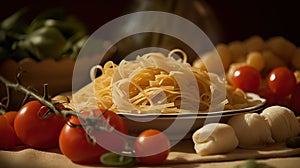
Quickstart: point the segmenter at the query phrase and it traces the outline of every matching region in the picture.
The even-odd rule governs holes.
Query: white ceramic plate
[[[124,113],[120,112],[118,113],[125,121],[129,130],[132,135],[137,135],[144,130],[149,129],[157,129],[163,131],[168,135],[171,140],[184,139],[190,138],[194,131],[202,127],[204,124],[214,122],[226,122],[231,116],[246,112],[259,112],[263,107],[266,102],[266,100],[260,97],[256,94],[248,93],[249,99],[254,101],[260,99],[261,103],[254,106],[242,109],[236,110],[230,110],[213,112],[205,113],[186,113],[182,114],[178,113],[174,114],[140,114]]]

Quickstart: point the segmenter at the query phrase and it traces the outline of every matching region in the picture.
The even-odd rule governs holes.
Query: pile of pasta
[[[246,93],[239,89],[234,89],[228,85],[226,85],[226,81],[221,79],[217,74],[208,72],[199,68],[190,65],[187,61],[187,56],[185,52],[179,49],[174,49],[166,55],[159,52],[151,52],[138,57],[134,60],[129,61],[123,60],[117,65],[110,60],[102,66],[98,65],[93,67],[90,74],[92,82],[81,89],[72,95],[72,102],[76,110],[88,110],[98,108],[102,108],[109,109],[116,112],[131,113],[201,113],[216,110],[225,110],[246,108],[261,103],[258,99],[257,101],[250,100]],[[96,70],[100,70],[102,75],[95,77]],[[174,55],[183,57],[175,59]],[[192,107],[197,107],[196,111]]]

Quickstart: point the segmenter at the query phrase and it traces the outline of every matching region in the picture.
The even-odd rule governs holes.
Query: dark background
[[[300,14],[300,6],[298,1],[290,0],[281,1],[261,0],[204,0],[213,11],[220,25],[220,37],[217,42],[223,42],[227,43],[234,40],[242,40],[252,35],[259,35],[265,38],[278,35],[284,36],[299,46],[300,44],[300,22],[299,18]],[[84,0],[66,0],[62,1],[46,0],[42,1],[32,0],[1,0],[0,17],[1,20],[21,8],[25,6],[31,7],[32,17],[35,14],[47,9],[60,7],[66,10],[66,12],[76,16],[86,24],[90,33],[94,31],[102,25],[107,22],[126,13],[129,13],[135,6],[137,2],[132,0]]]
[[[30,11],[28,21],[38,14],[48,9],[57,8],[63,8],[69,15],[74,15],[84,23],[88,29],[88,33],[92,33],[97,29],[104,24],[118,17],[131,12],[143,9],[154,10],[162,9],[163,11],[178,12],[182,15],[192,17],[196,21],[202,22],[204,17],[193,15],[194,6],[193,1],[200,1],[206,3],[207,10],[213,13],[215,16],[205,21],[211,23],[215,21],[219,24],[211,24],[217,27],[204,26],[206,31],[212,31],[213,33],[208,35],[209,37],[218,36],[217,40],[212,41],[215,43],[228,43],[235,40],[243,40],[253,35],[258,35],[266,39],[273,36],[283,36],[300,47],[300,6],[300,2],[295,0],[286,0],[282,1],[270,0],[63,0],[59,1],[51,0],[1,0],[0,7],[0,21],[24,7],[29,7]],[[116,59],[121,60],[125,52],[129,53],[139,47],[144,47],[142,46],[135,47],[140,44],[131,43],[130,39],[125,39],[123,43],[127,44],[118,46],[114,57],[107,57],[107,59]],[[141,7],[145,3],[156,3],[163,6],[158,7]],[[152,33],[149,37],[153,38]],[[171,38],[171,43],[174,43]],[[86,68],[89,70],[88,65]],[[177,10],[181,8],[183,10]],[[144,41],[148,44],[146,40]],[[188,54],[190,59],[190,54]]]

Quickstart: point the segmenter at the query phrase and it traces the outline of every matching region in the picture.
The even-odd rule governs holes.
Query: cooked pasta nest
[[[109,109],[116,112],[139,113],[200,113],[217,110],[223,110],[240,109],[256,105],[261,101],[250,101],[245,93],[239,89],[234,89],[227,85],[225,81],[220,79],[219,75],[191,66],[187,61],[187,56],[185,52],[179,49],[176,49],[169,52],[167,56],[159,52],[153,52],[138,56],[132,61],[121,61],[118,66],[110,60],[102,66],[98,65],[93,67],[90,72],[92,82],[73,94],[72,98],[72,102],[76,110],[88,110],[98,108],[102,108]],[[96,70],[101,70],[101,75],[96,77],[94,75]],[[173,58],[174,54],[179,54],[183,57],[179,59]]]

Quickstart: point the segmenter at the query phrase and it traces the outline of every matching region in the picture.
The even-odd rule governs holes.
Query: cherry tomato
[[[284,97],[289,95],[292,93],[296,86],[296,79],[292,71],[285,67],[279,67],[274,69],[269,73],[268,78],[268,86],[272,92],[281,97]]]
[[[47,113],[48,109],[47,107],[42,105],[39,101],[34,100],[29,102],[22,106],[17,115],[14,122],[14,127],[17,135],[23,144],[27,145],[33,148],[42,149],[56,147],[58,146],[58,140],[60,132],[65,123],[65,120],[63,116],[56,115],[53,113]],[[48,114],[45,118],[42,117]]]
[[[300,117],[300,84],[299,82],[296,86],[296,87],[293,93],[292,92],[291,100],[292,108],[298,117],[299,115]]]
[[[111,151],[118,152],[116,153],[120,152],[125,149],[124,148],[126,144],[126,143],[125,139],[116,134],[123,133],[121,134],[126,135],[128,134],[128,130],[126,125],[122,118],[119,115],[112,111],[108,110],[100,109],[95,109],[97,110],[92,110],[94,117],[99,117],[99,121],[94,125],[97,126],[103,125],[103,123],[109,123],[109,125],[105,126],[107,130],[108,129],[112,131],[101,131],[97,130],[95,131],[91,131],[90,136],[92,136],[96,141],[99,145]],[[81,112],[81,115],[85,115],[86,116],[90,115],[90,112]]]
[[[3,115],[6,119],[12,128],[13,128],[14,134],[16,134],[15,131],[14,126],[14,122],[15,118],[18,113],[17,111],[10,111],[8,112],[7,112],[4,114]],[[16,145],[20,145],[21,143],[22,142],[18,139],[20,138],[17,138],[17,142]]]
[[[260,86],[261,76],[260,77],[260,72],[254,68],[250,66],[243,66],[238,68],[237,68],[234,73],[232,79],[232,86],[235,88],[239,88],[246,92],[252,92],[256,93],[258,90]]]
[[[14,128],[14,122],[15,118],[18,113],[17,111],[11,111],[7,112],[3,115],[7,120],[10,125]]]
[[[0,117],[0,149],[6,149],[4,150],[10,149],[19,143],[18,137],[17,136],[13,128],[9,123],[6,118],[2,115]]]
[[[106,120],[106,122],[108,118],[109,120],[109,124],[117,130],[125,134],[128,134],[128,129],[123,119],[116,113],[112,111],[103,109],[97,109],[93,110],[93,112],[95,117],[96,117],[103,114],[104,118],[102,117],[101,119],[103,120],[100,120],[101,122]]]
[[[86,164],[100,163],[100,157],[105,153],[109,152],[108,148],[109,149],[113,148],[113,150],[120,151],[125,148],[125,141],[111,132],[95,130],[92,130],[88,137],[85,129],[84,129],[82,124],[85,124],[85,121],[81,120],[76,116],[72,116],[62,129],[59,140],[59,145],[62,153],[75,163]],[[107,128],[110,129],[109,125],[119,132],[127,135],[128,131],[124,121],[121,117],[112,111],[104,110],[97,109],[92,111],[92,116],[99,117],[99,123],[95,123],[95,128],[98,124],[102,124],[107,121],[109,124]],[[83,112],[79,115],[87,116],[91,116],[91,112]],[[93,138],[94,141],[89,141],[87,137]],[[103,114],[104,118],[98,116]],[[75,128],[74,125],[80,126]]]
[[[119,153],[119,152],[123,151],[126,144],[126,143],[125,139],[119,136],[118,134],[121,133],[124,135],[128,135],[128,130],[126,125],[122,118],[119,115],[112,111],[107,110],[97,109],[98,110],[93,110],[94,116],[98,116],[103,114],[103,117],[100,117],[98,125],[102,124],[109,121],[109,126],[106,127],[113,130],[109,131],[92,131],[90,135],[94,137],[97,143],[102,146],[111,151]]]
[[[149,129],[140,133],[135,142],[134,147],[135,152],[137,161],[138,161],[144,164],[153,165],[158,165],[163,163],[167,158],[169,154],[170,150],[170,142],[167,136],[160,131],[158,130],[153,129]]]
[[[81,126],[80,128],[81,123],[78,118],[79,117],[73,116],[72,116],[67,123],[63,128],[60,134],[59,139],[59,146],[62,153],[73,162],[81,164],[88,164],[99,163],[100,161],[100,156],[103,154],[108,152],[108,151],[100,146],[96,143],[91,142],[93,141],[88,141],[87,136],[85,129],[81,128]],[[79,127],[75,127],[74,125],[78,125]]]

